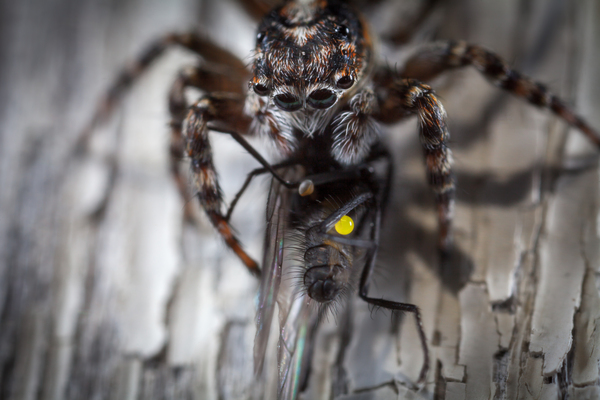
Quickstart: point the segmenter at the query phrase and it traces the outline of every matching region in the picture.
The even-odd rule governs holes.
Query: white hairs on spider
[[[371,117],[365,117],[366,119],[359,121],[356,111],[346,111],[338,115],[334,121],[333,144],[332,155],[337,161],[347,165],[355,164],[363,160],[370,150],[373,143],[377,140],[380,135],[380,128],[378,123]]]

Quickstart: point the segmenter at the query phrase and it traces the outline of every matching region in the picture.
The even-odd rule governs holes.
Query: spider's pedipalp
[[[373,91],[369,87],[354,95],[349,104],[349,109],[341,112],[336,117],[333,122],[333,140],[332,155],[334,159],[345,165],[349,165],[356,164],[364,159],[369,152],[372,146],[378,139],[380,134],[379,130],[379,126],[373,116],[377,108],[377,100]]]

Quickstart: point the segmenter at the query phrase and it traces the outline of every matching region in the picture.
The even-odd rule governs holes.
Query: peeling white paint
[[[498,350],[497,344],[499,339],[489,301],[489,297],[485,286],[480,284],[467,284],[465,288],[461,291],[459,297],[462,311],[461,318],[461,340],[458,364],[466,366],[466,399],[479,399],[488,398],[492,392],[491,383],[493,365],[492,364],[493,356]]]
[[[556,372],[561,366],[572,344],[573,315],[580,302],[582,281],[585,270],[585,263],[581,253],[581,236],[588,217],[580,211],[587,208],[590,200],[589,192],[585,189],[598,180],[594,171],[574,176],[565,176],[559,179],[556,189],[556,196],[552,199],[548,208],[545,237],[540,247],[540,281],[533,316],[530,351],[541,354],[544,359],[544,374],[548,375]],[[570,293],[566,296],[556,295],[559,293]]]

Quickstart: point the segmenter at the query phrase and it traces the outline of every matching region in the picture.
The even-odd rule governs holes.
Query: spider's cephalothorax
[[[268,14],[263,20],[258,29],[253,67],[254,76],[250,82],[246,106],[247,113],[256,117],[252,129],[258,133],[273,139],[281,153],[288,155],[298,147],[298,135],[310,136],[324,132],[334,117],[339,117],[333,123],[337,128],[337,137],[349,121],[342,119],[338,112],[360,90],[372,71],[372,46],[366,25],[348,6],[335,1],[307,0],[287,3]],[[354,163],[364,155],[368,144],[356,155],[339,155],[333,150],[332,154],[339,162]]]

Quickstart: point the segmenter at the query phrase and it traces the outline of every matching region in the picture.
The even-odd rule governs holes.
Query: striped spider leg
[[[385,123],[394,123],[410,115],[418,115],[420,130],[420,140],[424,151],[429,185],[434,191],[439,223],[439,246],[442,251],[448,250],[452,242],[452,219],[455,189],[451,169],[452,159],[448,141],[449,137],[445,109],[430,86],[422,82],[429,80],[448,70],[468,65],[472,65],[494,84],[537,106],[549,109],[572,126],[578,129],[596,145],[600,147],[600,134],[569,108],[564,101],[549,92],[542,84],[535,82],[512,69],[497,55],[476,45],[468,45],[463,42],[434,43],[408,60],[403,71],[398,73],[384,67],[377,71],[374,80],[378,98],[377,111],[373,115],[376,120]]]
[[[122,98],[140,76],[171,46],[180,46],[202,57],[203,61],[199,65],[182,69],[173,84],[169,93],[169,109],[171,116],[170,168],[178,188],[183,198],[187,200],[189,190],[180,170],[180,160],[184,157],[189,158],[198,199],[210,220],[230,248],[235,252],[252,274],[259,275],[260,271],[257,263],[245,252],[221,210],[223,206],[223,200],[212,158],[212,152],[207,132],[211,129],[210,123],[215,130],[230,134],[264,165],[271,167],[237,132],[247,133],[252,132],[251,125],[261,111],[255,110],[254,120],[245,109],[244,94],[248,73],[243,62],[231,53],[199,35],[191,34],[171,34],[154,42],[138,57],[123,69],[100,102],[94,115],[79,137],[76,150],[85,149],[94,129],[108,118]],[[207,93],[191,107],[186,101],[185,90],[190,87],[197,88]],[[189,221],[193,219],[190,206],[186,205],[185,215]]]

